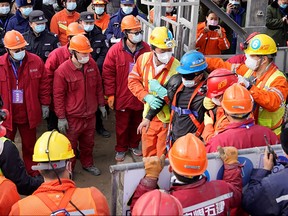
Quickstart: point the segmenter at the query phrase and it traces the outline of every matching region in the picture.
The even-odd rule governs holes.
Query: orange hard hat
[[[89,53],[93,51],[93,49],[92,49],[89,41],[86,36],[80,34],[72,37],[69,44],[69,50],[74,50],[80,53]]]
[[[215,70],[210,73],[207,79],[207,90],[208,88],[207,94],[206,96],[210,98],[216,97],[222,95],[227,88],[238,81],[237,75],[228,70],[223,68],[220,68]]]
[[[27,43],[22,34],[19,32],[15,30],[10,30],[12,31],[7,31],[4,37],[4,46],[8,49],[17,49],[25,47],[27,44]]]
[[[124,17],[121,22],[121,31],[123,32],[124,30],[128,30],[137,29],[141,28],[141,24],[140,22],[135,16],[131,15],[128,15]]]
[[[231,86],[227,88],[223,95],[223,99],[222,100],[221,105],[225,111],[229,114],[246,114],[251,112],[253,108],[253,99],[251,95],[247,89],[240,84],[236,83]]]
[[[95,4],[105,4],[109,3],[105,0],[92,0],[92,4],[94,5]]]
[[[178,174],[184,176],[195,176],[200,175],[204,173],[206,169],[208,164],[206,150],[204,144],[201,140],[191,133],[189,133],[177,139],[169,151],[168,155],[170,164],[173,170]]]
[[[176,216],[183,215],[183,211],[182,206],[179,200],[173,196],[169,194],[164,191],[156,189],[157,190],[150,191],[142,195],[136,202],[132,212],[132,216],[153,215],[164,215],[162,216],[171,215]]]
[[[66,35],[69,36],[74,36],[80,34],[85,34],[85,31],[82,25],[77,22],[73,22],[69,24],[66,31]]]

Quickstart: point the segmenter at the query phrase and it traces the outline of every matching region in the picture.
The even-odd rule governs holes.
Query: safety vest
[[[258,105],[259,106],[257,116],[258,114],[258,118],[256,119],[258,124],[269,128],[278,136],[281,132],[281,127],[283,117],[285,110],[285,106],[286,98],[284,98],[282,94],[279,90],[274,88],[270,88],[271,83],[278,77],[282,77],[286,78],[282,72],[278,70],[277,70],[273,72],[273,73],[269,78],[265,80],[265,79],[257,84],[257,87],[267,91],[273,91],[277,93],[277,94],[280,98],[282,102],[281,105],[277,111],[271,112],[268,111],[262,107]],[[249,78],[253,73],[253,72],[250,68],[244,75],[245,78]],[[256,111],[257,113],[257,109],[256,107]]]
[[[149,80],[155,79],[159,81],[159,82],[162,86],[166,84],[170,78],[172,76],[178,72],[176,72],[176,68],[180,65],[179,61],[173,57],[172,58],[169,62],[167,66],[165,67],[168,69],[161,72],[154,77],[153,76],[153,71],[155,71],[154,65],[153,62],[153,53],[149,52],[148,53],[144,53],[143,56],[141,63],[141,68],[143,68],[143,84],[145,89],[149,92],[154,95],[157,93],[149,91]],[[169,107],[166,103],[161,111],[157,114],[158,119],[164,123],[169,123],[170,119],[170,111]],[[150,109],[149,103],[145,103],[144,105],[143,118],[145,118],[147,114]]]
[[[0,156],[2,153],[4,148],[4,144],[6,140],[9,140],[5,137],[0,137]],[[2,172],[1,167],[0,168],[0,176],[4,176]]]

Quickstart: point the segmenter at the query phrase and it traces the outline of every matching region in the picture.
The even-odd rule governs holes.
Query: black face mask
[[[186,74],[181,74],[184,79],[188,80],[192,80],[197,76],[201,75],[203,72],[202,70],[201,72]]]

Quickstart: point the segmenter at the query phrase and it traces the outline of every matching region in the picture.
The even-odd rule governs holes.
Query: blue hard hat
[[[18,7],[21,7],[29,5],[34,5],[34,0],[16,0],[15,2]]]
[[[134,0],[121,0],[120,3],[123,4],[135,4]]]
[[[195,73],[203,70],[207,68],[207,63],[206,63],[204,55],[202,53],[195,50],[193,50],[188,52],[183,55],[180,61],[180,67],[179,65],[176,69],[176,71],[181,74],[186,74]]]

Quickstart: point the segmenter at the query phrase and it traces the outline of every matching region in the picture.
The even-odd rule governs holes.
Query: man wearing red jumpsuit
[[[71,143],[75,152],[79,141],[80,159],[83,169],[94,175],[100,175],[100,171],[93,163],[93,153],[95,129],[96,118],[95,113],[99,106],[101,112],[104,118],[107,114],[104,105],[104,98],[102,84],[102,80],[96,62],[91,58],[90,54],[93,50],[88,39],[83,35],[76,35],[70,40],[69,49],[71,54],[71,58],[64,62],[55,72],[53,87],[53,91],[55,111],[58,118],[58,127],[61,133],[66,134]],[[72,166],[75,167],[76,160],[74,157]]]
[[[170,164],[173,170],[174,175],[171,180],[172,186],[169,191],[169,193],[178,199],[182,205],[184,215],[199,215],[203,216],[212,215],[223,216],[228,214],[232,208],[240,207],[241,202],[242,186],[241,169],[237,160],[238,156],[237,148],[233,147],[227,147],[219,149],[220,156],[224,164],[224,171],[223,180],[214,180],[208,182],[206,177],[203,174],[207,167],[208,162],[205,147],[201,141],[197,137],[190,133],[177,139],[168,154]],[[160,173],[164,165],[164,154],[160,159],[156,156],[145,158],[143,159],[146,173],[146,176],[142,179],[137,187],[132,199],[131,209],[132,211],[136,201],[143,194],[157,188],[157,181]]]
[[[7,137],[13,141],[14,141],[17,130],[18,129],[21,137],[23,158],[26,169],[30,175],[34,176],[39,174],[38,171],[33,171],[30,167],[34,164],[32,161],[33,148],[36,141],[36,128],[41,121],[41,107],[42,109],[43,118],[45,118],[49,115],[50,93],[49,81],[45,71],[43,61],[37,56],[24,50],[27,43],[22,35],[17,31],[13,30],[6,33],[4,39],[4,45],[7,51],[8,52],[0,57],[0,94],[3,96],[4,108],[10,112],[10,116],[3,124],[7,129]]]
[[[115,159],[122,162],[129,147],[133,153],[138,156],[142,155],[141,151],[137,148],[141,139],[141,135],[137,133],[137,128],[142,120],[143,104],[131,92],[128,88],[128,76],[138,57],[145,52],[149,52],[150,48],[148,44],[142,41],[142,34],[140,21],[132,15],[129,15],[124,17],[121,23],[121,29],[125,35],[123,39],[112,47],[108,52],[103,65],[103,78],[105,93],[108,98],[108,104],[111,109],[114,109],[115,104],[116,124],[116,137],[117,143],[115,147],[116,153]]]

